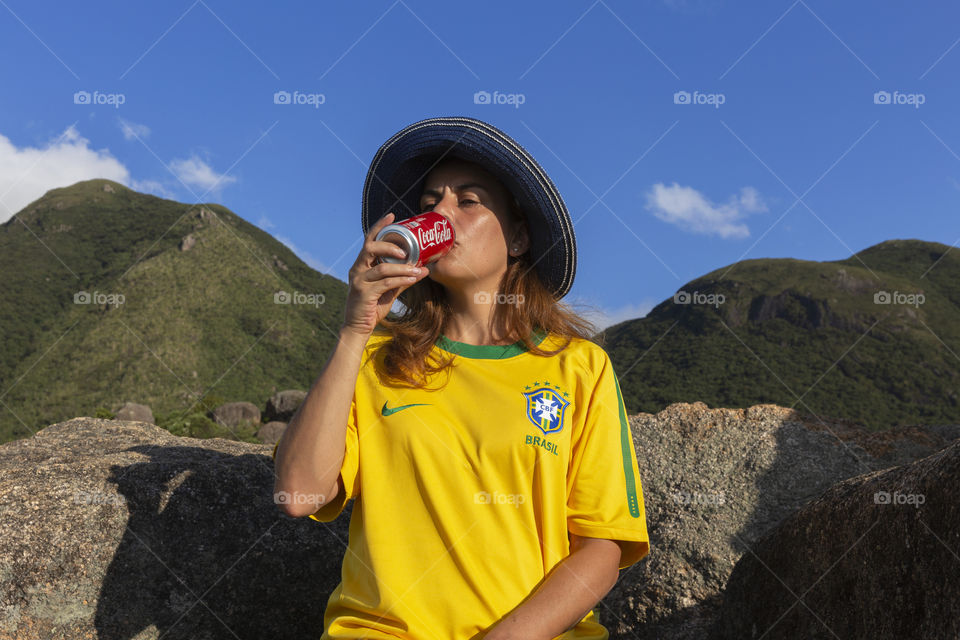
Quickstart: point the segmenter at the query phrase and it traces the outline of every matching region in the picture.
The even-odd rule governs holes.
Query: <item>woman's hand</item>
[[[348,275],[348,291],[346,300],[344,328],[368,337],[379,323],[389,312],[395,300],[401,292],[430,273],[426,267],[384,262],[377,264],[378,257],[391,255],[402,258],[406,254],[394,243],[374,240],[380,230],[394,220],[394,214],[390,212],[377,221],[366,236],[364,244]]]

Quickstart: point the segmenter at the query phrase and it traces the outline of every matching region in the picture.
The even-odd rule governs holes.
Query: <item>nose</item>
[[[432,209],[450,219],[453,210],[458,201],[457,196],[449,187],[446,187],[443,196],[437,201]]]
[[[447,187],[443,196],[432,208],[433,211],[443,216],[454,229],[454,234],[457,234],[457,228],[454,222],[454,217],[453,213],[456,207],[458,201],[457,194]]]

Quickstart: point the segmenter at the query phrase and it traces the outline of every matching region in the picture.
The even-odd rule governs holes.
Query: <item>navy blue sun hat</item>
[[[558,300],[568,293],[575,276],[577,259],[574,229],[566,206],[556,187],[543,169],[521,145],[496,127],[476,119],[465,117],[437,117],[423,120],[405,127],[381,146],[371,163],[364,185],[362,203],[362,224],[364,237],[380,218],[391,211],[398,222],[418,214],[420,198],[426,176],[441,160],[452,157],[476,163],[498,178],[519,203],[527,221],[530,233],[530,250],[538,276]]]

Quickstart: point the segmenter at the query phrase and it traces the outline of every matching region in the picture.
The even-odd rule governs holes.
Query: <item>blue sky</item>
[[[359,207],[366,168],[380,144],[405,125],[430,116],[467,115],[487,120],[513,136],[537,158],[560,189],[575,223],[581,263],[568,302],[592,305],[601,325],[639,316],[698,276],[742,259],[772,257],[835,261],[889,238],[916,238],[954,245],[960,237],[960,118],[960,8],[951,5],[804,0],[732,2],[683,0],[446,3],[396,0],[344,3],[290,2],[281,6],[208,0],[155,3],[57,3],[1,0],[0,12],[0,222],[49,189],[94,177],[109,177],[138,189],[185,202],[219,202],[278,237],[312,266],[344,279],[361,242]],[[274,95],[287,91],[301,104],[276,104]]]

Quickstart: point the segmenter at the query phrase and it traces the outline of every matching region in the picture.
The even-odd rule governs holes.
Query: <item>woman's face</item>
[[[466,288],[479,282],[494,293],[506,268],[508,255],[520,255],[528,249],[528,238],[524,222],[515,222],[510,213],[511,195],[497,179],[479,165],[458,159],[441,161],[426,177],[420,200],[420,213],[433,210],[447,218],[453,226],[456,242],[447,254],[428,266],[431,278],[442,285]]]

